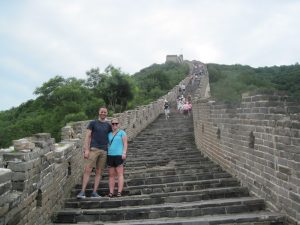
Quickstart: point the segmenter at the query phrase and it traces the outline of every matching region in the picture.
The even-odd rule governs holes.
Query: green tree
[[[86,83],[87,87],[92,88],[94,88],[98,86],[103,79],[104,77],[105,79],[106,74],[102,73],[100,73],[100,69],[97,67],[98,68],[93,68],[86,72],[87,77],[88,77],[86,81]]]
[[[107,77],[103,83],[102,81],[100,88],[101,92],[101,96],[105,102],[107,106],[113,110],[115,112],[120,112],[126,109],[127,107],[128,101],[132,100],[133,98],[133,91],[132,93],[130,82],[125,78],[129,75],[127,75],[123,73],[118,69],[115,68],[111,66],[107,68],[106,73],[107,73]]]

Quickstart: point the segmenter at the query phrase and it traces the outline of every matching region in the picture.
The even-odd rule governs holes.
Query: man
[[[85,165],[83,177],[82,186],[81,192],[77,196],[77,198],[82,199],[86,198],[85,192],[89,179],[91,173],[94,165],[96,164],[96,172],[94,186],[93,191],[91,195],[92,198],[101,198],[97,192],[103,170],[106,163],[107,155],[108,137],[108,133],[112,131],[111,125],[109,123],[106,119],[108,113],[107,108],[101,107],[99,110],[99,119],[91,121],[87,127],[86,135],[84,145],[84,151]]]

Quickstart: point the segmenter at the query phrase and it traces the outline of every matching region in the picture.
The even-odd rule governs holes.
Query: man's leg
[[[86,165],[84,171],[82,185],[82,192],[85,192],[87,184],[88,184],[89,179],[92,169],[93,168],[88,165]]]
[[[98,158],[96,162],[96,171],[94,187],[93,192],[97,192],[97,188],[98,189],[101,178],[102,172],[105,166],[107,157],[107,152],[103,150],[99,150],[99,154]]]
[[[101,179],[101,174],[102,170],[100,168],[96,168],[95,182],[94,185],[93,192],[97,192],[98,187]]]

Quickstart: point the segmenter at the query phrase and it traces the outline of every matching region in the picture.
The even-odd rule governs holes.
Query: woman
[[[121,197],[122,195],[123,188],[124,184],[124,163],[126,158],[128,142],[127,141],[127,136],[124,130],[119,129],[119,122],[117,118],[113,118],[111,121],[112,128],[112,132],[110,132],[108,136],[109,140],[109,144],[108,153],[107,163],[109,170],[109,192],[108,196],[113,198],[114,193],[115,179],[116,175],[118,179],[118,188],[117,197]]]

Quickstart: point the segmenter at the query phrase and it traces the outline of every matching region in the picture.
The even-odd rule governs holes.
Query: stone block
[[[28,179],[29,177],[28,172],[14,172],[12,176],[12,181],[23,181]]]
[[[12,186],[11,181],[3,183],[0,183],[0,196],[4,194],[5,193],[9,192],[11,190]]]
[[[39,158],[40,154],[39,149],[35,149],[34,151],[30,150],[27,152],[22,152],[25,150],[20,150],[19,152],[9,153],[7,153],[3,154],[3,156],[4,160],[8,162],[8,161],[17,162],[24,162],[29,161],[34,159]]]
[[[4,204],[2,205],[1,203],[0,208],[0,217],[1,217],[7,213],[9,209],[9,203]],[[1,225],[1,221],[0,219],[0,223]]]
[[[33,160],[28,162],[8,162],[8,168],[15,172],[16,171],[26,171],[33,168],[34,164]]]
[[[278,169],[281,173],[283,173],[287,175],[291,175],[291,169],[287,167],[281,166],[279,164]]]
[[[297,202],[295,203],[300,204],[300,194],[296,194],[296,193],[291,192],[290,191],[289,196],[291,200]]]
[[[31,150],[34,149],[35,146],[36,145],[27,139],[23,138],[24,139],[14,140],[13,141],[14,149],[17,151],[27,149]]]
[[[47,141],[51,139],[51,134],[49,133],[38,133],[33,135],[33,140],[38,141]]]
[[[47,159],[46,160],[51,162],[52,159],[53,161],[54,156],[54,152],[51,151],[47,153],[43,156]]]
[[[5,183],[9,181],[10,183],[12,176],[12,171],[10,169],[0,168],[0,184]]]
[[[44,148],[48,147],[49,144],[45,141],[34,141],[35,146],[36,146],[43,149]]]
[[[275,136],[275,141],[281,143],[288,145],[291,145],[291,138],[288,136]]]
[[[26,186],[26,182],[20,181],[22,182],[18,181],[16,182],[12,182],[12,189],[18,191],[24,191],[27,185]]]

